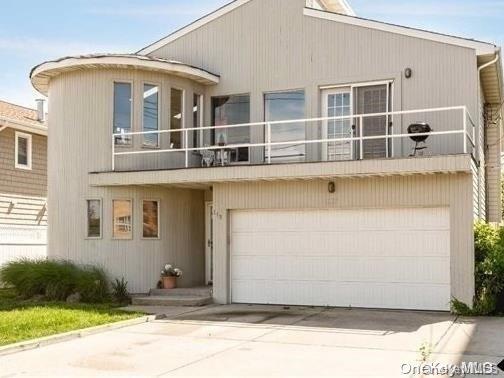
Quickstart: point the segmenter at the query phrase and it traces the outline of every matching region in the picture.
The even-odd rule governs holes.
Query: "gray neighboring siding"
[[[502,177],[501,156],[502,120],[495,124],[486,124],[486,146],[485,150],[486,160],[486,179],[487,201],[487,215],[489,222],[502,223],[501,181]],[[491,107],[491,112],[496,118],[501,111],[497,106]]]
[[[267,183],[215,184],[213,192],[215,229],[214,227],[214,297],[218,303],[226,303],[230,302],[229,293],[229,221],[230,210],[245,209],[317,209],[387,208],[394,207],[449,207],[451,228],[451,273],[452,295],[470,305],[474,294],[474,264],[472,202],[472,179],[470,174],[453,174],[449,175],[417,176],[361,179],[336,179],[336,194],[329,194],[327,188],[328,180],[288,183]]]
[[[314,18],[303,15],[304,0],[254,0],[164,46],[150,55],[179,60],[211,71],[221,75],[221,83],[207,90],[206,121],[210,123],[210,96],[247,93],[251,94],[251,122],[263,121],[263,93],[271,91],[304,89],[306,96],[306,117],[320,116],[320,86],[389,79],[394,80],[393,104],[395,110],[467,105],[474,119],[477,113],[476,52],[471,49]],[[456,137],[443,137],[442,143],[445,149],[453,153],[462,142]],[[253,141],[263,141],[262,128],[255,128],[251,135]],[[403,125],[396,119],[394,132],[398,133],[406,129],[408,122],[404,121]],[[308,149],[308,157],[314,159],[319,158],[318,148],[312,147]],[[318,137],[318,127],[309,127],[307,133],[308,138]],[[413,68],[413,78],[404,80],[403,72],[406,67]],[[437,131],[451,127],[439,120],[433,124]],[[262,160],[262,151],[254,151],[252,160],[258,162]],[[409,147],[403,145],[399,147],[405,154]]]
[[[15,137],[16,129],[8,128],[0,132],[0,172],[1,176],[0,183],[0,193],[20,195],[24,195],[28,197],[40,197],[45,198],[47,195],[47,137],[35,134],[32,134],[32,170],[23,170],[15,168]]]

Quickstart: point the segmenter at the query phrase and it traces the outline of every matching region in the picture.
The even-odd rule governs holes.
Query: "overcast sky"
[[[69,55],[102,52],[133,52],[158,39],[228,2],[223,0],[45,0],[3,0],[2,5],[2,21],[0,25],[0,99],[32,107],[37,96],[30,84],[28,76],[30,68],[43,61]],[[358,15],[363,17],[478,39],[504,45],[504,0],[348,0]]]

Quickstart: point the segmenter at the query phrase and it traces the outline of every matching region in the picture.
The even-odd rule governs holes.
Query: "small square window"
[[[32,136],[29,134],[27,134],[16,132],[15,137],[15,168],[19,169],[32,170]]]

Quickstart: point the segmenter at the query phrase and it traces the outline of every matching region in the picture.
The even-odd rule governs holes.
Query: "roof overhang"
[[[157,72],[189,79],[203,85],[213,85],[218,84],[220,80],[219,76],[199,68],[174,61],[137,55],[118,55],[109,54],[105,55],[96,55],[68,57],[53,61],[45,62],[33,68],[30,74],[30,78],[33,86],[42,94],[47,95],[50,80],[60,74],[75,71],[98,69],[128,69],[150,71]]]
[[[320,1],[327,10],[332,12],[341,13],[349,15],[354,16],[356,15],[354,11],[346,0],[320,0]]]
[[[35,125],[31,123],[27,122],[23,122],[19,120],[13,119],[6,117],[0,116],[0,131],[2,131],[6,128],[10,128],[22,131],[40,135],[47,136],[47,132],[48,128],[43,125]]]
[[[444,34],[387,23],[358,17],[309,8],[305,8],[304,15],[306,16],[357,26],[397,34],[453,45],[474,49],[477,55],[490,55],[495,54],[498,49],[496,45],[486,42],[449,35]]]
[[[499,51],[498,53],[489,55],[479,56],[478,59],[478,66],[481,67],[485,65],[489,65],[487,67],[482,69],[480,74],[481,84],[485,99],[485,102],[492,105],[496,105],[500,106],[503,102],[504,98],[503,90],[504,84],[503,80],[502,59],[502,53]],[[499,60],[495,61],[496,57]],[[490,63],[494,62],[494,64]]]

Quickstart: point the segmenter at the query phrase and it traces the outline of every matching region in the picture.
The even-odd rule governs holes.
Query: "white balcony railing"
[[[194,164],[193,155],[201,156],[207,151],[218,152],[242,149],[261,149],[264,159],[260,162],[249,162],[253,164],[273,164],[275,159],[273,155],[275,149],[291,146],[318,146],[319,150],[318,157],[309,158],[305,156],[304,161],[309,162],[333,160],[324,156],[327,146],[346,143],[350,151],[344,160],[359,160],[366,159],[366,144],[375,141],[384,141],[385,155],[390,158],[410,156],[413,134],[407,132],[408,125],[421,122],[428,123],[434,131],[414,134],[415,137],[427,136],[431,147],[430,155],[437,155],[461,153],[477,155],[476,126],[466,106],[448,107],[341,116],[276,121],[193,128],[139,132],[124,132],[112,135],[112,171],[116,170],[119,157],[137,157],[153,155],[160,156],[174,154],[183,155],[182,165],[174,168],[190,168],[202,165],[198,162]],[[275,128],[303,124],[306,132],[311,128],[315,128],[316,132],[310,135],[324,135],[328,133],[323,132],[331,122],[347,123],[348,133],[332,136],[274,141]],[[219,144],[209,135],[241,128],[249,128],[252,135],[252,128],[262,128],[264,135],[260,142]],[[165,149],[161,140],[163,135],[169,135],[173,133],[180,133],[181,148],[172,148],[171,143]],[[135,147],[134,137],[146,138],[147,135],[156,140],[160,147],[154,148]],[[367,130],[369,123],[373,123],[385,132],[373,136]],[[195,139],[201,145],[206,138],[209,145],[191,146],[189,142]],[[118,140],[127,140],[130,145],[126,148],[116,144]],[[197,138],[191,137],[196,132]],[[220,162],[225,165],[223,158]]]

